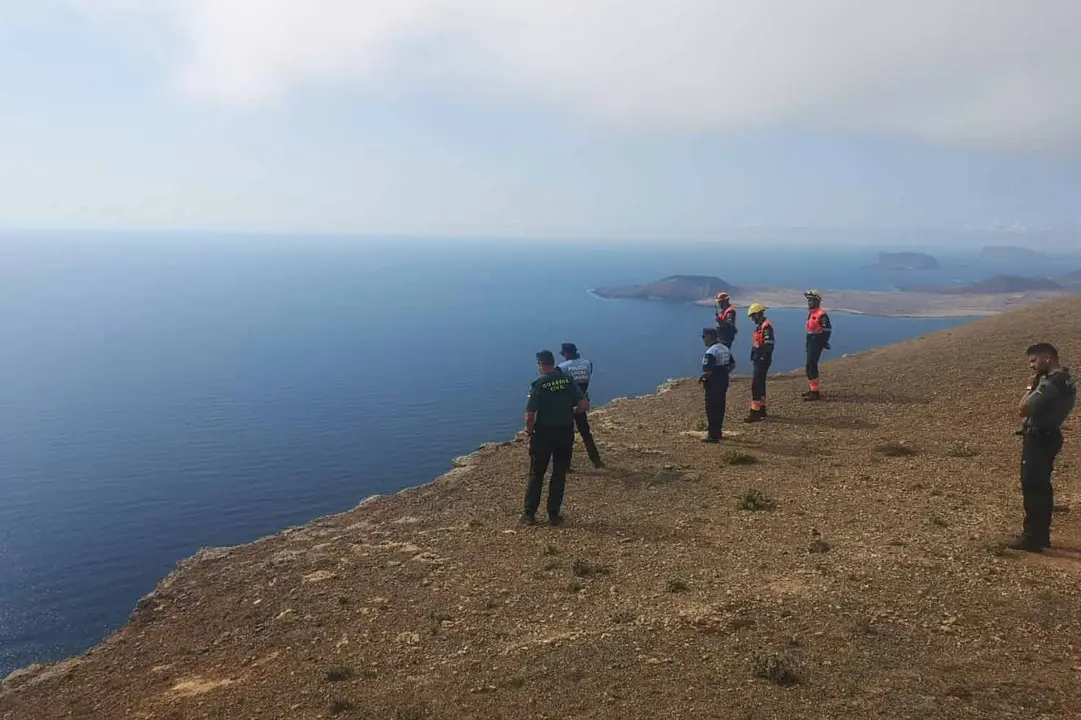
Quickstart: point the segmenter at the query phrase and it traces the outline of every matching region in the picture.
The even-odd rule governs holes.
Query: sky
[[[143,228],[466,236],[691,237],[743,226],[886,227],[1081,227],[1081,6],[1074,0],[1027,0],[1023,2],[892,0],[543,0],[0,0],[0,227]]]

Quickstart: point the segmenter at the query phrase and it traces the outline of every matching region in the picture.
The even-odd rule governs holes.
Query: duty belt
[[[1061,435],[1061,428],[1043,428],[1032,426],[1025,426],[1015,432],[1015,435],[1022,436],[1026,435],[1043,436],[1050,436]]]

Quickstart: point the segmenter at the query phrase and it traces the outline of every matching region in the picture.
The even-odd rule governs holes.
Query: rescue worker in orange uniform
[[[761,303],[752,303],[748,309],[748,315],[757,326],[752,340],[751,359],[753,369],[751,410],[748,416],[744,419],[745,423],[759,422],[767,416],[766,379],[771,364],[775,341],[774,329],[771,322],[765,315],[766,308]]]
[[[806,374],[809,384],[809,390],[802,395],[802,399],[806,401],[818,401],[821,397],[821,384],[819,378],[819,362],[823,351],[830,348],[829,343],[832,331],[831,323],[828,315],[825,310],[821,308],[822,296],[819,290],[811,289],[804,293],[808,306],[808,318],[806,324]]]
[[[722,291],[717,294],[715,301],[716,309],[715,321],[716,325],[717,341],[731,350],[737,332],[736,319],[736,308],[731,304],[730,295],[726,292]]]

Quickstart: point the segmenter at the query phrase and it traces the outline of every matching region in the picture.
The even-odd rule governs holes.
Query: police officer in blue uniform
[[[588,390],[593,371],[593,363],[581,357],[575,343],[563,343],[560,354],[565,359],[557,366],[563,373],[570,376],[588,401]],[[587,411],[578,411],[574,418],[577,430],[581,437],[588,456],[595,468],[605,467],[591,433]]]
[[[702,334],[706,349],[702,362],[702,372],[699,381],[705,388],[705,406],[707,421],[707,435],[702,441],[708,443],[718,443],[722,438],[722,432],[730,374],[735,365],[734,359],[727,345],[720,341],[719,334],[715,328],[704,328]]]
[[[1029,347],[1026,352],[1035,376],[1022,397],[1019,413],[1024,419],[1023,426],[1018,432],[1022,437],[1021,483],[1024,509],[1023,531],[1017,538],[1005,544],[1013,549],[1037,553],[1051,546],[1050,531],[1053,509],[1053,497],[1052,476],[1055,458],[1063,446],[1062,426],[1074,408],[1076,400],[1076,387],[1068,369],[1060,365],[1056,348],[1048,343],[1039,343]]]

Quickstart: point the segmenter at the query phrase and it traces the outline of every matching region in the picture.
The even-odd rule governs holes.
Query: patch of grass
[[[821,538],[815,538],[810,544],[807,551],[813,554],[823,554],[829,552],[831,548],[828,542]]]
[[[361,672],[361,676],[366,679],[375,679],[378,675],[378,671],[373,667],[365,667]]]
[[[550,544],[546,544],[543,550],[543,554],[547,556],[553,556],[559,554],[558,548],[554,545]]]
[[[874,446],[874,452],[889,457],[910,457],[917,454],[917,450],[901,442],[892,441]]]
[[[738,504],[740,509],[748,511],[766,511],[774,509],[777,504],[774,499],[766,495],[759,490],[751,488],[743,491],[738,497]]]
[[[442,623],[453,619],[451,615],[445,613],[433,611],[428,614],[428,627],[430,634],[437,635],[442,628]]]
[[[328,682],[341,682],[349,680],[353,678],[355,674],[352,667],[345,665],[333,665],[328,667],[325,673],[325,680]]]
[[[605,575],[609,574],[609,569],[605,566],[579,558],[574,560],[572,567],[573,574],[577,577],[588,577],[598,575]]]
[[[573,593],[577,593],[581,591],[585,586],[583,582],[577,579],[573,579],[568,583],[567,588],[568,592]]]
[[[995,557],[1002,557],[1006,555],[1007,548],[1005,542],[1000,541],[989,543],[986,547],[988,553]]]
[[[770,651],[757,653],[753,659],[754,676],[767,680],[772,683],[781,686],[789,686],[799,683],[799,676],[794,661],[786,655]]]
[[[960,441],[950,443],[946,450],[946,455],[959,458],[969,458],[977,456],[978,452],[965,443]]]
[[[929,518],[930,523],[938,527],[945,528],[949,527],[949,523],[944,519],[939,516],[934,515]]]
[[[612,614],[611,619],[614,624],[626,624],[633,623],[637,618],[636,614],[628,610],[619,610]]]
[[[687,582],[680,578],[671,578],[666,583],[666,589],[671,593],[680,593],[689,591],[690,588]]]
[[[562,561],[556,558],[551,558],[545,562],[542,566],[542,570],[547,571],[552,571],[558,569],[562,567]]]
[[[703,431],[707,430],[708,426],[707,420],[703,417],[699,417],[692,425],[692,429],[695,431]]]
[[[487,598],[484,603],[484,610],[492,610],[499,607],[499,601],[494,598]]]
[[[522,688],[526,683],[526,678],[523,676],[515,676],[508,679],[505,683],[506,686],[517,689]]]
[[[331,701],[329,705],[329,711],[331,715],[340,715],[355,709],[355,704],[350,700],[346,698],[336,698]]]
[[[746,451],[733,448],[724,450],[721,458],[724,465],[750,465],[758,462],[757,457]]]

